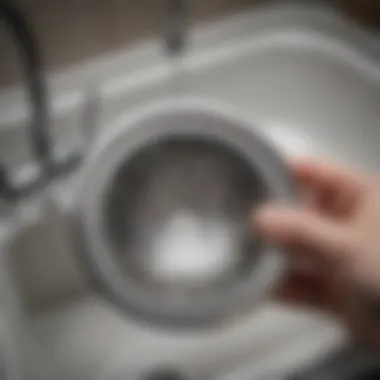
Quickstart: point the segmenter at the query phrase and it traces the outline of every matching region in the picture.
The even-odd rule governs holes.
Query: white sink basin
[[[130,51],[128,60],[135,69],[115,76],[104,65],[102,79],[106,74],[112,77],[100,83],[95,74],[90,86],[98,102],[97,124],[102,129],[134,107],[164,96],[179,95],[207,96],[229,104],[254,121],[285,155],[320,155],[370,170],[376,170],[380,164],[378,144],[380,137],[380,67],[376,58],[380,51],[372,39],[324,6],[290,6],[277,6],[258,12],[249,13],[194,31],[193,43],[173,73],[173,63],[160,56],[155,41],[145,46],[152,54]],[[118,380],[124,379],[139,380],[147,372],[164,367],[179,369],[190,378],[203,379],[238,378],[237,368],[249,364],[249,377],[253,379],[276,379],[312,361],[346,341],[344,334],[331,320],[269,304],[250,316],[243,316],[225,330],[199,334],[162,331],[139,325],[117,311],[93,292],[83,276],[68,234],[69,219],[65,213],[47,206],[16,231],[9,247],[8,266],[14,273],[12,297],[17,293],[26,306],[21,308],[12,304],[10,336],[18,339],[13,351],[22,365],[25,379]],[[57,185],[56,195],[70,203],[72,182]],[[28,206],[30,215],[38,199],[33,199],[21,208],[23,214]],[[158,63],[137,59],[158,56]],[[82,105],[85,88],[78,90]]]

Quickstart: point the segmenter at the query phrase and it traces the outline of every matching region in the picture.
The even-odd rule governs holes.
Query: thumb
[[[260,234],[270,241],[279,245],[304,247],[315,254],[321,255],[324,259],[336,261],[340,261],[348,256],[353,249],[353,245],[351,242],[351,234],[347,226],[307,210],[297,209],[289,209],[277,206],[267,206],[259,210],[255,217],[255,227]]]

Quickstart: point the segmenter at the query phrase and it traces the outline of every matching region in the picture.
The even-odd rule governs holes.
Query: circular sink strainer
[[[222,106],[209,106],[198,101],[176,101],[158,104],[140,111],[124,120],[95,150],[85,170],[83,186],[79,203],[78,229],[84,249],[85,262],[109,298],[135,316],[165,325],[197,326],[218,323],[251,306],[267,293],[283,270],[283,260],[275,250],[256,236],[252,228],[250,215],[257,205],[270,200],[294,202],[293,184],[286,168],[271,149],[257,136],[253,127],[224,111]]]
[[[234,282],[253,266],[258,257],[252,253],[260,251],[260,242],[252,232],[249,215],[254,205],[265,200],[267,193],[259,177],[244,160],[219,142],[195,137],[170,137],[147,146],[121,166],[110,186],[104,212],[108,239],[113,244],[115,256],[125,274],[156,292],[171,295],[186,292],[190,296],[203,296],[205,289],[214,292]]]

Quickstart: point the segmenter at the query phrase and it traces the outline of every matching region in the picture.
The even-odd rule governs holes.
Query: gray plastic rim
[[[178,98],[157,101],[122,117],[114,126],[107,130],[94,146],[80,174],[80,184],[73,224],[82,263],[103,294],[113,303],[140,321],[173,328],[200,328],[217,326],[234,317],[251,309],[265,299],[282,276],[287,266],[286,260],[276,247],[268,246],[253,274],[237,286],[218,297],[213,297],[198,303],[177,303],[163,302],[142,288],[134,286],[119,268],[103,227],[103,204],[107,188],[117,168],[138,150],[140,146],[160,138],[171,136],[195,136],[222,141],[244,157],[248,163],[258,169],[269,190],[269,198],[284,204],[296,204],[298,200],[297,188],[288,168],[276,151],[260,134],[253,124],[227,105],[210,99],[194,98]]]

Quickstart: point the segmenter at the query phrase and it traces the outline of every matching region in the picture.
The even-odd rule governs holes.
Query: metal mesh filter
[[[266,191],[259,176],[244,159],[221,143],[193,138],[171,138],[144,146],[117,170],[114,180],[110,187],[105,208],[107,234],[116,256],[126,276],[153,292],[186,293],[195,297],[214,291],[222,290],[246,275],[246,271],[251,272],[260,252],[260,240],[253,233],[250,222],[250,215],[253,207],[266,199]]]

